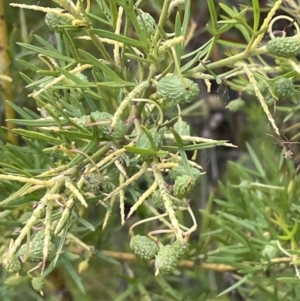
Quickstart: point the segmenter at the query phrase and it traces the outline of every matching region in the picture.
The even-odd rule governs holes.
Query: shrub
[[[219,196],[210,195],[206,208],[201,210],[203,218],[197,238],[190,238],[197,229],[197,210],[189,204],[194,189],[206,173],[190,153],[217,146],[236,147],[231,142],[194,136],[181,110],[190,110],[200,102],[199,80],[203,81],[208,93],[212,81],[220,85],[224,82],[243,97],[247,82],[251,104],[258,102],[264,129],[258,129],[256,139],[266,139],[261,134],[269,122],[271,135],[280,138],[282,125],[275,120],[266,97],[278,98],[278,77],[286,79],[294,87],[293,96],[297,96],[298,65],[291,55],[283,55],[284,47],[274,52],[274,43],[292,41],[287,37],[275,38],[272,29],[273,23],[283,17],[273,18],[282,1],[273,2],[261,27],[259,1],[252,1],[253,24],[247,24],[247,8],[232,8],[219,2],[220,18],[213,0],[208,1],[210,17],[207,29],[212,38],[194,51],[187,52],[188,39],[191,29],[191,1],[162,1],[160,16],[142,10],[142,1],[125,0],[86,2],[56,1],[61,7],[51,8],[38,5],[10,4],[15,7],[40,11],[46,14],[45,21],[55,36],[55,43],[51,43],[40,36],[35,36],[36,43],[18,43],[25,51],[39,58],[42,64],[27,61],[24,56],[19,62],[36,72],[34,77],[22,74],[38,110],[23,108],[10,101],[9,106],[18,113],[19,118],[8,118],[8,122],[17,126],[12,132],[22,139],[22,145],[1,144],[1,233],[1,250],[4,268],[8,274],[5,284],[9,286],[25,284],[25,290],[38,300],[44,291],[47,277],[59,266],[76,285],[73,291],[86,292],[79,276],[96,256],[108,264],[109,271],[120,263],[115,259],[137,260],[133,253],[124,253],[130,247],[152,267],[146,278],[136,265],[131,265],[134,272],[127,272],[128,289],[119,295],[110,287],[109,297],[119,300],[136,297],[136,292],[146,300],[162,300],[155,296],[162,292],[164,300],[197,300],[213,300],[218,294],[231,296],[232,292],[249,299],[296,300],[299,294],[294,285],[299,277],[297,262],[298,249],[299,181],[297,170],[290,159],[294,158],[292,142],[281,138],[282,156],[265,148],[264,142],[255,150],[247,143],[247,166],[241,161],[229,164],[226,183],[219,186]],[[202,283],[208,283],[211,289],[196,288],[189,293],[181,292],[178,284],[173,287],[167,283],[179,276],[178,268],[193,268],[198,262],[202,270],[229,272],[231,285],[226,288],[213,289],[207,273],[201,273]],[[284,103],[273,109],[285,113],[284,120],[297,125],[298,106],[290,107]],[[99,246],[99,242],[119,237],[124,246],[119,254]],[[216,45],[229,47],[232,53],[213,62],[213,50]],[[244,40],[240,43],[222,40],[222,35],[236,29]],[[251,106],[246,98],[239,101],[251,121]],[[187,272],[187,278],[197,281],[197,272]],[[266,31],[270,32],[271,41],[263,45]],[[272,63],[267,63],[275,55],[281,58]],[[299,27],[294,23],[297,33],[292,42],[298,39]],[[130,230],[122,231],[119,226],[128,226]],[[98,14],[92,13],[91,4]],[[73,264],[77,262],[78,273]],[[3,297],[10,294],[4,290]],[[30,291],[30,285],[37,293]]]

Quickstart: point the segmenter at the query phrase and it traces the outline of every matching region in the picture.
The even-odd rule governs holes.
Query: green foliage
[[[272,2],[262,23],[260,1],[252,1],[252,5],[231,7],[224,3],[207,2],[210,18],[206,27],[210,39],[191,50],[193,27],[193,6],[203,1],[152,1],[153,11],[144,1],[107,0],[88,1],[54,0],[58,7],[51,8],[37,4],[12,4],[13,8],[31,9],[45,14],[44,30],[54,31],[53,40],[45,38],[42,34],[20,42],[19,64],[23,67],[21,75],[27,86],[28,98],[34,101],[34,106],[20,106],[15,102],[8,103],[20,117],[8,120],[17,126],[12,132],[20,138],[20,145],[0,143],[0,212],[1,254],[4,284],[0,286],[0,300],[13,300],[18,291],[26,292],[30,300],[42,300],[40,295],[45,291],[48,300],[51,275],[60,270],[76,300],[94,300],[93,292],[101,289],[102,300],[235,300],[235,295],[245,300],[298,300],[299,211],[300,179],[293,144],[281,135],[285,127],[291,140],[299,139],[299,107],[297,103],[299,71],[296,57],[299,53],[298,36],[274,38],[273,23],[281,19],[290,19],[298,35],[299,27],[290,17],[277,15],[282,1]],[[229,162],[222,182],[209,196],[198,220],[199,196],[193,193],[206,177],[207,166],[200,166],[195,158],[198,152],[221,146],[227,148],[235,146],[226,140],[217,140],[196,136],[186,116],[198,110],[205,115],[205,101],[200,99],[200,89],[197,80],[202,82],[201,94],[213,84],[224,85],[239,93],[239,98],[229,103],[226,108],[233,112],[243,109],[254,135],[245,143],[247,150],[234,162]],[[282,152],[276,151],[267,131],[279,141]],[[183,284],[197,281],[197,285],[187,289]],[[270,33],[271,40],[263,46],[266,33]],[[239,41],[230,38],[232,33],[238,34]],[[127,286],[120,291],[119,279]],[[227,276],[230,284],[221,284]],[[146,260],[137,262],[135,255]],[[273,55],[278,57],[277,61],[269,60]],[[284,8],[293,15],[295,10]],[[289,98],[295,103],[286,103]]]
[[[295,174],[295,169],[292,163],[281,160],[275,164],[272,158],[271,151],[267,144],[263,144],[260,150],[260,160],[254,151],[248,145],[249,155],[246,162],[229,163],[226,183],[220,185],[220,191],[224,197],[214,199],[218,209],[212,214],[205,210],[201,211],[215,226],[216,230],[211,232],[211,239],[219,242],[218,250],[210,256],[209,262],[218,262],[226,263],[238,269],[241,275],[247,275],[243,279],[247,282],[247,286],[238,290],[246,297],[246,291],[250,294],[255,293],[260,299],[264,294],[273,300],[279,300],[285,295],[288,300],[292,300],[289,292],[294,289],[292,271],[283,263],[292,260],[292,254],[298,254],[294,243],[299,239],[297,231],[298,226],[297,219],[298,212],[296,208],[295,199],[299,192],[300,179],[299,175],[292,177],[281,176],[284,169],[285,176]],[[279,286],[277,290],[273,290],[274,279],[278,279]],[[269,289],[263,289],[262,284]],[[251,165],[255,168],[245,167]],[[266,277],[266,271],[270,276]]]

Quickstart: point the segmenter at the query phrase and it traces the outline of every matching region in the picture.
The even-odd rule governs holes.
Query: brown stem
[[[205,263],[201,263],[197,264],[193,261],[189,260],[184,260],[179,263],[180,268],[181,267],[192,268],[199,268],[209,270],[213,270],[219,272],[223,272],[236,270],[236,268],[232,266],[224,264]],[[102,252],[106,255],[116,259],[128,261],[132,261],[136,260],[136,256],[133,254],[129,253],[125,253],[107,250],[103,250]]]
[[[225,264],[213,263],[207,263],[203,262],[197,263],[195,261],[189,260],[183,260],[179,263],[179,267],[184,268],[190,268],[199,269],[212,270],[218,272],[225,272],[237,270],[237,268],[233,266]],[[129,253],[118,252],[109,250],[102,250],[103,254],[118,260],[129,261],[135,261],[136,259],[136,255]],[[280,258],[275,258],[271,259],[271,263],[276,264],[285,263],[289,263],[292,261],[292,257],[278,257]],[[266,266],[269,262],[265,261],[267,262],[260,262],[260,264],[266,264]],[[244,264],[249,264],[250,266],[250,262],[245,261]]]

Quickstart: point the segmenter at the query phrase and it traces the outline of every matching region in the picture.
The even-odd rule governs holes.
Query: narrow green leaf
[[[193,179],[194,179],[191,171],[190,164],[189,164],[187,156],[183,147],[183,143],[181,138],[179,134],[172,128],[170,128],[170,130],[174,136],[175,139],[178,147],[178,150],[180,154],[182,161],[182,163],[186,171],[188,176],[189,176]]]
[[[50,57],[58,59],[64,61],[72,63],[74,62],[74,59],[63,55],[56,51],[50,51],[43,48],[37,47],[36,46],[24,43],[16,43],[22,47],[29,49],[37,53],[38,54],[43,54]]]
[[[151,145],[152,149],[156,151],[158,150],[156,146],[153,138],[151,134],[147,128],[143,126],[141,126],[142,129],[146,135]]]
[[[116,82],[97,82],[97,86],[102,87],[110,87],[119,88],[132,87],[136,86],[136,84],[131,82],[120,82],[122,83]]]
[[[27,119],[31,119],[33,118],[20,107],[15,104],[14,103],[10,101],[6,101],[6,103],[16,111],[22,118]]]
[[[116,1],[114,0],[110,0],[109,2],[110,6],[110,10],[112,18],[111,22],[115,30],[115,28],[116,24],[118,15],[118,11]]]
[[[223,3],[219,2],[219,5],[230,17],[234,18],[233,17],[237,15],[237,13],[228,6]]]
[[[135,295],[136,295],[136,283],[135,285],[131,284],[127,289],[120,294],[118,296],[114,301],[122,301],[133,300]]]
[[[300,279],[295,277],[280,277],[275,280],[286,283],[295,284],[299,285],[300,283]]]
[[[84,93],[85,103],[90,112],[94,112],[98,110],[103,111],[107,111],[105,110],[104,110],[101,104],[101,103],[96,105],[95,101],[93,101],[93,100],[90,96],[88,92],[91,90],[88,90]],[[95,94],[97,95],[95,92],[93,95]]]
[[[107,66],[100,60],[96,58],[87,52],[83,50],[79,50],[80,54],[82,54],[88,61],[94,65],[94,67],[98,67],[103,73],[104,74],[108,76],[111,80],[116,82],[119,83],[124,83],[125,81],[116,74],[112,69]]]
[[[219,215],[223,217],[237,225],[239,225],[252,231],[255,231],[256,229],[256,227],[254,227],[259,225],[252,225],[256,223],[252,222],[248,221],[250,220],[245,220],[230,214],[226,213],[227,212],[218,211]]]
[[[239,23],[243,23],[241,24],[237,24],[235,27],[241,32],[244,37],[244,39],[248,42],[250,41],[251,37],[252,36],[253,36],[252,28],[247,24],[247,21],[246,21],[242,19],[241,19]]]
[[[25,168],[32,167],[32,158],[29,158],[25,152],[20,150],[20,148],[18,149],[15,147],[11,145],[7,145],[6,150],[5,149],[7,157],[9,158],[11,163],[13,163],[19,167]]]
[[[47,141],[47,142],[55,144],[62,144],[63,142],[64,141],[45,134],[32,131],[30,131],[22,129],[13,129],[12,131],[17,134],[23,136],[34,139],[39,140]]]
[[[0,145],[0,146],[3,151],[3,153],[7,153],[6,152],[11,150],[15,152],[19,152],[23,153],[36,155],[39,152],[36,152],[36,150],[30,147],[20,146],[8,144],[4,145]]]
[[[10,210],[2,210],[0,213],[0,219],[6,219],[10,214],[11,216],[12,211]]]
[[[228,41],[220,39],[217,40],[218,44],[226,46],[232,48],[239,48],[244,49],[248,46],[246,44],[233,42],[234,41]]]
[[[95,231],[95,227],[90,223],[86,220],[80,217],[77,218],[78,222],[79,222],[83,225],[88,229],[93,232]]]
[[[63,68],[61,68],[58,66],[56,66],[56,70],[58,71],[68,79],[75,83],[79,85],[83,85],[81,86],[85,87],[87,83],[86,82],[82,80],[74,74],[73,74],[69,72]]]
[[[230,165],[234,166],[237,170],[237,172],[241,173],[245,179],[249,179],[249,182],[252,179],[251,176],[252,175],[256,177],[260,177],[260,174],[252,169],[248,168],[245,167],[239,164],[237,164],[233,162],[229,162]]]
[[[252,0],[253,16],[254,21],[253,26],[253,30],[255,33],[258,29],[260,20],[260,5],[258,0]]]
[[[181,35],[182,28],[180,27],[182,26],[181,21],[181,17],[179,12],[177,12],[175,22],[175,36],[177,37]],[[175,45],[175,47],[176,59],[180,67],[181,63],[182,51],[184,43],[179,43]]]
[[[190,26],[191,14],[191,0],[187,0],[185,1],[184,14],[182,28],[181,35],[186,37],[189,31]]]
[[[32,175],[27,172],[23,169],[21,169],[9,164],[4,163],[6,162],[1,162],[1,166],[4,167],[8,168],[13,172],[17,172],[19,176],[20,175],[27,177],[32,177]]]
[[[21,119],[8,119],[6,120],[14,124],[25,126],[34,127],[38,127],[57,126],[57,121],[51,118],[42,118],[38,119],[29,120]],[[67,123],[67,122],[64,118],[60,118],[61,124],[63,125]]]
[[[4,219],[0,219],[0,224],[1,226],[16,227],[20,227],[24,226],[22,222],[14,221],[9,221]]]
[[[50,51],[54,52],[58,52],[58,50],[51,44],[50,43],[39,36],[38,35],[34,35],[35,39],[40,43],[47,49]]]
[[[177,301],[183,300],[180,295],[178,291],[169,283],[168,282],[163,276],[159,275],[158,277],[155,277],[155,281],[158,286],[160,286],[163,291],[169,295],[172,299],[172,300]]]
[[[34,71],[40,70],[40,67],[37,66],[27,61],[17,58],[15,60],[18,64],[22,65],[28,69]]]
[[[249,143],[246,142],[246,145],[249,152],[249,154],[255,165],[259,173],[262,178],[265,178],[266,174],[265,175],[265,171],[262,166],[259,160],[254,151],[251,147]]]
[[[96,20],[106,25],[110,26],[113,25],[102,18],[96,15],[90,13],[89,12],[88,17]]]
[[[57,262],[60,257],[60,256],[63,252],[63,247],[64,247],[67,235],[70,224],[71,216],[73,209],[73,204],[71,208],[69,208],[70,212],[68,217],[67,219],[62,226],[58,233],[62,231],[62,235],[61,235],[57,250],[56,255],[52,262],[55,266]]]
[[[224,220],[223,220],[219,222],[223,229],[236,239],[236,240],[242,244],[242,246],[248,246],[249,244],[249,243],[242,235],[242,233],[239,233],[236,229],[231,227],[224,224]]]
[[[75,165],[81,161],[83,160],[87,160],[90,164],[90,162],[87,158],[87,157],[81,154],[77,154],[76,157],[75,157],[69,162],[68,166],[69,168]],[[88,154],[95,148],[97,141],[93,140],[91,140],[82,150],[83,153]]]
[[[54,163],[50,156],[49,156],[45,153],[43,151],[44,148],[46,143],[40,143],[42,142],[36,143],[27,138],[23,137],[24,140],[28,146],[27,149],[35,151],[36,156],[36,160],[39,160],[40,164],[35,166],[36,168],[45,167],[46,163],[48,168],[49,167],[55,168],[54,167]],[[35,174],[38,174],[37,169],[32,170],[35,171]],[[22,147],[24,153],[24,148],[26,152],[26,148]]]
[[[217,14],[214,2],[213,0],[208,0],[207,2],[210,15],[211,24],[210,28],[212,28],[216,33],[218,28],[217,21],[218,21]],[[220,3],[219,3],[220,5],[222,4]]]
[[[19,73],[23,80],[28,84],[32,83],[32,79],[25,74],[21,72]]]
[[[14,193],[13,193],[8,197],[2,201],[0,202],[0,206],[3,206],[10,202],[15,200],[19,198],[24,193],[32,186],[32,184],[26,183],[26,184],[22,186],[19,190]]]
[[[52,80],[53,80],[53,77],[51,76],[47,76],[45,77],[44,77],[35,81],[31,81],[30,84],[27,85],[26,88],[38,86],[36,87],[41,88],[42,85],[47,84]]]
[[[159,61],[156,59],[158,58],[154,56],[155,58],[155,60],[152,59],[153,55],[151,53],[145,58],[141,57],[131,53],[126,53],[128,52],[124,53],[124,57],[130,60],[134,60],[138,62],[149,64]]]
[[[214,37],[219,35],[219,31],[214,29],[210,24],[206,24],[206,28],[209,33],[213,36],[214,36]],[[236,24],[236,21],[235,22]]]
[[[146,46],[147,46],[146,39],[146,34],[142,29],[138,21],[135,8],[132,0],[125,0],[127,1],[118,0],[118,4],[122,6],[124,9],[129,20],[130,20],[134,27],[136,33],[138,37],[142,44],[144,44],[142,48]]]
[[[69,52],[68,54],[72,54],[72,55],[76,61],[80,60],[79,59],[78,53],[76,48],[73,42],[74,40],[70,35],[68,30],[63,29],[63,38],[64,42],[67,46],[68,51]]]
[[[26,107],[22,108],[25,109],[23,110],[27,112],[25,113],[27,113],[34,119],[38,119],[42,116],[41,115],[34,111],[33,111],[30,109]]]
[[[214,142],[207,142],[196,144],[188,145],[184,145],[182,148],[183,150],[188,151],[192,151],[204,149],[210,148],[218,146],[222,146],[228,141],[218,141]],[[163,145],[161,149],[173,151],[178,149],[178,147],[176,146]]]
[[[96,1],[100,8],[106,18],[107,18],[108,22],[105,22],[111,26],[113,26],[113,17],[111,12],[110,9],[106,3],[106,1],[102,0],[96,0]]]
[[[96,249],[94,251],[95,256],[96,254],[97,256],[110,264],[116,265],[120,265],[120,263],[111,257],[110,257],[102,252]]]
[[[137,40],[129,38],[125,36],[116,34],[109,31],[104,30],[100,29],[92,29],[91,31],[99,35],[99,36],[103,38],[107,38],[113,40],[123,43],[126,45],[130,45],[131,46],[140,48],[145,49],[147,48],[147,45]]]
[[[79,118],[83,115],[81,111],[77,110],[79,109],[75,107],[71,104],[61,98],[62,99],[59,99],[60,104],[64,106],[65,110],[60,110],[60,112],[65,118],[67,120],[71,117],[75,117]],[[70,120],[69,121],[70,123]]]
[[[74,281],[76,285],[82,293],[85,293],[85,289],[83,284],[77,272],[74,268],[69,259],[65,255],[62,260],[63,266],[64,264],[64,269],[73,280]]]
[[[218,295],[218,297],[222,296],[230,292],[238,287],[244,283],[250,278],[252,277],[251,273],[250,275],[247,275],[243,277],[243,278],[236,282],[231,286],[223,291],[223,292]]]

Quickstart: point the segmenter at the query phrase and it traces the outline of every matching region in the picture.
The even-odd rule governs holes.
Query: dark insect
[[[293,145],[296,144],[300,144],[299,142],[292,142],[287,139],[287,137],[284,138],[286,139],[281,139],[283,140],[279,141],[275,139],[277,142],[276,144],[281,147],[285,149],[284,156],[287,159],[292,159],[294,154],[293,149]]]

